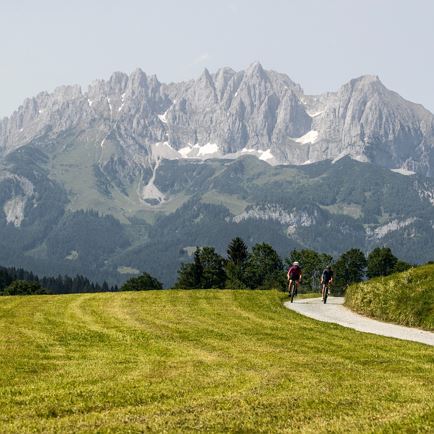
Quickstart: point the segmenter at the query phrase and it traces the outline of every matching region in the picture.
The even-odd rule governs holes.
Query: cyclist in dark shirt
[[[322,297],[324,301],[324,293],[326,286],[329,286],[333,281],[333,272],[330,266],[327,266],[324,270],[321,277],[321,281]]]

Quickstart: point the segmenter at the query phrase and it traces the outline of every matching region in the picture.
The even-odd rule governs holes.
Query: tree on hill
[[[125,282],[122,286],[120,290],[123,291],[133,291],[154,290],[159,290],[163,289],[162,283],[155,278],[149,274],[144,272],[139,276],[131,278]]]
[[[182,263],[178,271],[178,277],[176,282],[173,288],[184,289],[193,289],[198,288],[197,280],[196,278],[197,274],[195,271],[195,263]]]
[[[377,247],[368,255],[367,262],[367,276],[370,278],[381,276],[386,276],[394,272],[394,269],[397,264],[398,260],[393,254],[390,248],[386,247]]]
[[[4,268],[0,268],[0,292],[12,283],[14,279],[12,277],[10,272],[8,272],[8,270]]]
[[[285,274],[283,270],[283,264],[279,256],[272,246],[266,243],[259,243],[254,246],[247,260],[246,267],[246,282],[248,287],[253,289],[257,288],[262,289],[270,289],[275,288],[284,290],[286,286],[286,281]]]
[[[228,261],[229,261],[238,266],[244,264],[247,259],[248,255],[248,249],[245,243],[240,237],[236,237],[229,243],[227,251]]]
[[[201,288],[205,289],[214,288],[224,288],[226,280],[226,274],[224,268],[224,258],[217,254],[213,247],[197,247],[194,256],[194,263],[182,264],[178,272],[178,279],[174,287],[182,289],[196,289]]]
[[[1,294],[6,296],[7,295],[27,295],[44,294],[48,293],[46,289],[42,288],[39,282],[22,280],[14,280],[10,285],[3,289]]]
[[[401,272],[406,271],[414,266],[404,261],[398,259],[393,269],[393,273],[397,272]]]
[[[201,280],[201,286],[204,288],[224,288],[226,280],[226,274],[224,268],[224,258],[217,254],[213,247],[202,247],[200,254],[200,262],[203,268]]]
[[[193,282],[194,288],[200,288],[202,284],[203,266],[201,260],[201,248],[197,247],[194,253],[193,272]]]
[[[335,283],[338,288],[345,288],[350,284],[362,281],[364,277],[367,264],[366,258],[362,251],[358,249],[351,249],[341,255],[334,265]]]
[[[320,283],[321,275],[326,266],[331,265],[333,259],[330,255],[323,253],[317,253],[316,251],[309,249],[304,249],[300,250],[292,250],[289,257],[286,261],[289,267],[294,261],[298,261],[302,269],[302,284],[309,290],[320,290]]]
[[[247,288],[245,270],[246,263],[249,255],[247,246],[245,243],[240,237],[236,237],[229,243],[227,251],[227,260],[225,266],[225,270],[227,275],[226,288],[237,289]]]

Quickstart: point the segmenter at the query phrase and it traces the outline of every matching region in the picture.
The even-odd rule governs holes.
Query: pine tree
[[[334,265],[335,277],[336,286],[344,289],[350,284],[362,281],[365,275],[365,271],[367,264],[366,258],[362,251],[358,249],[350,249],[350,250],[341,255]]]
[[[241,238],[237,237],[230,242],[227,251],[227,260],[225,266],[226,276],[227,274],[226,288],[237,289],[247,288],[247,284],[246,280],[245,271],[246,262],[248,258],[248,250],[247,246]]]
[[[254,246],[251,253],[248,258],[246,266],[246,278],[248,287],[254,289],[254,288],[269,289],[275,288],[282,289],[286,288],[285,278],[285,274],[283,270],[283,264],[279,256],[272,246],[266,243],[261,243]]]
[[[381,248],[377,247],[368,255],[367,262],[367,276],[371,278],[379,276],[386,276],[393,273],[398,260],[393,254],[390,248],[386,247]]]
[[[214,247],[205,247],[201,248],[197,247],[194,256],[194,262],[187,264],[183,263],[178,271],[178,278],[174,288],[190,289],[199,288],[207,289],[210,288],[223,288],[226,280],[226,274],[224,268],[224,259],[216,253]]]
[[[224,268],[224,259],[214,251],[216,250],[212,247],[203,247],[200,252],[200,263],[202,267],[202,272],[200,288],[224,288],[226,279],[226,274]]]
[[[203,271],[203,267],[201,261],[201,249],[197,246],[196,249],[194,253],[194,265],[193,270],[194,288],[198,288],[201,287],[201,283]]]
[[[228,261],[232,262],[234,265],[239,266],[243,264],[247,260],[248,254],[248,249],[246,243],[239,237],[237,237],[232,240],[228,246],[227,253],[228,257]]]
[[[120,290],[123,291],[133,291],[154,290],[159,290],[163,289],[162,283],[155,278],[149,274],[144,271],[140,276],[131,278],[125,282],[122,286]],[[104,289],[104,283],[103,286]],[[108,291],[108,285],[107,288]]]

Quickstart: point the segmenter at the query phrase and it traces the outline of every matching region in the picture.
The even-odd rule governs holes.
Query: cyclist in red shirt
[[[298,287],[301,282],[302,276],[302,271],[298,261],[294,261],[293,263],[288,270],[287,276],[289,283],[289,289],[293,280],[294,281],[296,282],[296,292],[296,296],[298,292]]]

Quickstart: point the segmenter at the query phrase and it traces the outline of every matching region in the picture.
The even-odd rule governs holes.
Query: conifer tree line
[[[20,295],[43,294],[56,294],[79,293],[100,292],[119,291],[117,286],[109,286],[106,281],[101,284],[92,282],[86,277],[79,275],[72,277],[65,275],[60,275],[56,277],[38,277],[38,275],[20,268],[12,268],[0,267],[0,295]]]
[[[398,259],[388,247],[377,247],[366,256],[360,249],[350,249],[335,260],[332,256],[309,249],[294,250],[289,253],[288,257],[282,260],[270,244],[264,243],[255,244],[250,252],[245,242],[238,236],[229,243],[226,257],[220,256],[213,247],[196,247],[192,263],[183,263],[178,271],[178,278],[174,287],[179,289],[210,288],[249,289],[269,289],[273,288],[283,290],[287,289],[287,268],[295,261],[299,262],[303,272],[302,287],[305,291],[320,290],[320,278],[325,267],[331,265],[335,276],[335,289],[342,293],[348,285],[370,278],[387,275],[408,269],[411,265]]]
[[[335,276],[334,289],[343,293],[348,285],[370,278],[407,270],[411,265],[398,259],[388,247],[377,247],[366,256],[360,249],[350,249],[335,260],[331,255],[314,251],[310,249],[292,250],[286,258],[282,260],[270,244],[264,243],[255,244],[250,251],[242,238],[236,237],[229,243],[225,257],[218,254],[213,246],[197,247],[194,253],[192,262],[181,264],[174,289],[276,289],[285,290],[287,286],[287,268],[296,260],[302,266],[303,278],[301,290],[305,292],[319,290],[321,274],[326,266],[331,265]],[[0,295],[60,294],[94,292],[151,290],[161,290],[164,286],[156,278],[145,272],[126,281],[121,287],[109,286],[107,282],[100,284],[92,282],[86,277],[79,275],[72,277],[68,276],[46,277],[39,278],[36,274],[22,269],[0,267]]]

